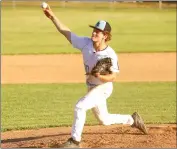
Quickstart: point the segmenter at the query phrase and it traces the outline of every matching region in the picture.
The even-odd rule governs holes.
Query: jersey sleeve
[[[118,58],[116,54],[115,54],[111,56],[112,64],[111,68],[109,69],[113,72],[119,72],[120,71],[119,68]]]
[[[83,48],[88,44],[89,40],[89,38],[87,37],[82,37],[75,35],[77,34],[71,33],[71,43],[73,47],[82,51]]]

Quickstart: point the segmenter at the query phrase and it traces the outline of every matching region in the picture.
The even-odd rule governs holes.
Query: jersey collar
[[[104,49],[100,51],[96,51],[94,48],[94,46],[92,49],[94,53],[104,51],[108,48],[108,44],[107,47]]]

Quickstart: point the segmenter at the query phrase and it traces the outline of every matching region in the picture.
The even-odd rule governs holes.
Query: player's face
[[[93,42],[102,42],[103,40],[104,38],[105,40],[105,36],[102,31],[101,31],[97,29],[93,29],[92,35],[91,38]]]

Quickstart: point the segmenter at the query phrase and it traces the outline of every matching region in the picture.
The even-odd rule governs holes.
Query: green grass
[[[76,8],[60,8],[54,7],[53,10],[58,18],[68,26],[71,30],[79,35],[84,36],[91,36],[92,29],[87,26],[90,24],[95,24],[98,20],[103,19],[109,21],[113,28],[112,32],[113,36],[112,40],[110,44],[115,50],[117,52],[167,52],[176,51],[176,9],[138,9],[132,8],[128,9],[108,8],[110,9],[102,8],[86,8],[82,9]],[[38,6],[18,7],[16,8],[3,6],[1,11],[2,35],[2,54],[45,54],[68,53],[78,53],[80,52],[74,49],[69,43],[56,29],[50,20],[45,17],[40,7]]]
[[[2,113],[1,117],[2,123],[2,131],[12,130],[17,129],[26,129],[47,127],[62,126],[71,126],[73,119],[73,112],[74,106],[78,99],[84,95],[86,91],[85,84],[26,84],[20,85],[2,85],[2,101],[1,99],[2,110],[1,108]],[[108,100],[108,109],[110,113],[131,114],[135,111],[138,111],[143,117],[146,123],[176,123],[176,82],[157,82],[155,83],[148,82],[144,83],[114,83],[114,90],[112,96]],[[89,110],[87,114],[87,118],[86,125],[91,125],[98,124],[91,111]]]

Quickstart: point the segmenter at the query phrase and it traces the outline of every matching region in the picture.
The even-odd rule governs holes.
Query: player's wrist
[[[50,18],[52,21],[55,21],[56,19],[55,15],[51,15]]]
[[[101,77],[100,76],[100,73],[96,73],[93,75],[97,78]]]

